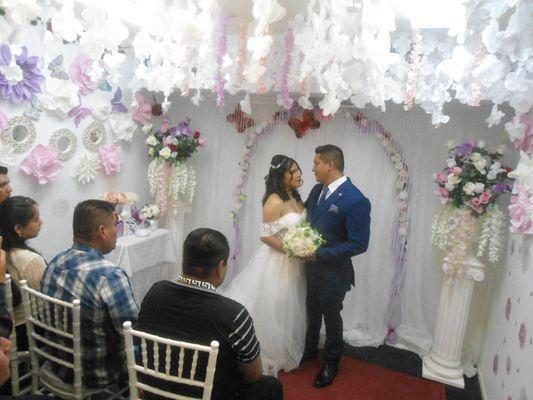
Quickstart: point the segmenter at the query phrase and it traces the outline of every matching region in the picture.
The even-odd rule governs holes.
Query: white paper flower
[[[505,124],[505,128],[506,130],[509,134],[511,141],[515,141],[517,139],[521,139],[525,136],[526,125],[520,122],[520,116],[515,116],[512,121]]]
[[[78,97],[79,88],[72,81],[53,78],[50,77],[45,80],[45,87],[44,94],[40,96],[40,100],[44,109],[55,112],[61,117],[66,117],[69,111],[73,108],[79,105],[79,95]]]
[[[240,104],[241,110],[245,113],[249,115],[251,115],[252,111],[251,110],[251,106],[249,93],[246,93],[246,94],[243,100],[241,100],[239,104]]]
[[[81,184],[85,184],[95,180],[98,174],[98,170],[100,169],[100,163],[98,155],[95,153],[86,153],[79,158],[74,172],[72,176],[78,178],[78,180]]]
[[[38,5],[36,0],[2,0],[1,5],[6,11],[7,16],[17,25],[23,25],[32,20],[36,19],[41,13],[41,7]]]
[[[137,124],[132,120],[130,115],[126,113],[119,113],[111,114],[106,120],[110,130],[113,134],[114,138],[112,142],[125,141],[131,142],[134,133],[137,128]]]
[[[0,144],[0,165],[7,166],[14,166],[16,163],[16,159],[14,155],[14,150],[12,146],[10,145],[6,145]]]
[[[51,20],[54,35],[59,38],[68,42],[73,42],[77,40],[79,35],[83,34],[83,26],[74,13],[73,7],[73,3],[66,2],[59,12],[54,13]]]
[[[112,110],[112,106],[110,101],[112,97],[113,93],[96,90],[88,96],[83,97],[83,106],[89,108],[92,112],[92,116],[97,119],[102,121],[106,119],[110,115]]]
[[[487,122],[489,128],[495,125],[496,125],[500,124],[501,120],[501,118],[505,116],[505,113],[502,112],[498,110],[498,105],[494,104],[491,110],[491,114],[489,116],[485,121]]]
[[[298,100],[298,104],[303,108],[309,110],[313,109],[313,105],[309,100],[308,98],[304,96],[300,96]]]

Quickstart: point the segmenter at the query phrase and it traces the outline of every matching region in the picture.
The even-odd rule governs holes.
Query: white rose
[[[506,146],[505,145],[501,145],[497,147],[496,152],[501,155],[505,154],[506,150]]]
[[[448,140],[450,141],[447,141],[445,145],[448,150],[450,150],[456,147],[456,142],[452,140]]]
[[[168,159],[170,157],[171,153],[171,152],[170,148],[166,147],[165,147],[159,151],[159,155],[165,159]]]
[[[154,125],[150,123],[150,124],[145,125],[142,127],[142,131],[146,134],[147,134],[152,130],[153,126]]]
[[[463,187],[463,191],[468,195],[472,195],[475,189],[475,185],[471,182],[467,182]]]
[[[488,174],[487,175],[487,179],[492,180],[496,179],[497,175],[497,171],[494,170],[490,170]]]
[[[485,169],[487,165],[487,160],[484,158],[482,158],[474,162],[474,165],[479,172],[483,174],[485,174]]]
[[[477,193],[481,193],[483,192],[485,187],[483,183],[478,183],[480,182],[476,183],[475,183],[474,187],[475,185],[474,191]]]
[[[446,183],[445,185],[445,189],[449,191],[449,192],[453,191],[455,187],[454,185],[450,183]]]
[[[485,142],[483,140],[479,140],[477,143],[477,147],[482,149],[485,148]]]
[[[147,145],[154,146],[158,143],[157,138],[153,135],[152,135],[148,137],[145,142]]]
[[[449,158],[447,159],[446,160],[446,164],[448,168],[452,168],[452,167],[456,166],[456,163],[454,158]]]
[[[454,185],[458,184],[461,180],[462,179],[458,176],[454,174],[450,174],[447,176],[447,180],[450,184]]]
[[[481,154],[479,153],[475,152],[471,154],[470,159],[475,162],[481,159]]]

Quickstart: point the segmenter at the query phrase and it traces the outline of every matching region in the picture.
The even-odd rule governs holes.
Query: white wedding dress
[[[304,347],[306,324],[306,310],[305,306],[306,288],[305,275],[302,262],[290,260],[287,255],[263,244],[254,254],[247,265],[231,282],[224,295],[233,299],[244,305],[252,316],[256,332],[261,348],[261,355],[263,366],[263,373],[276,376],[279,370],[289,371],[297,367],[302,356]],[[286,214],[277,220],[270,223],[262,224],[261,233],[262,237],[275,235],[281,239],[289,227],[295,226],[305,219],[305,209],[301,214],[294,212]]]

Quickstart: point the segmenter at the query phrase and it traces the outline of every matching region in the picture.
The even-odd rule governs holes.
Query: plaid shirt
[[[81,340],[83,381],[84,387],[92,388],[108,386],[117,382],[121,373],[127,374],[121,324],[126,321],[137,322],[138,307],[134,299],[129,279],[124,271],[104,258],[100,252],[86,244],[75,243],[71,248],[57,255],[50,263],[42,275],[41,290],[46,295],[69,302],[77,298],[81,303]],[[72,370],[54,364],[53,372],[64,381],[69,383],[73,380]]]

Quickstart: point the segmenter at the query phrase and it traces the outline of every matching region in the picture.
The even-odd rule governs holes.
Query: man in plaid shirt
[[[74,211],[73,224],[74,242],[73,246],[57,255],[44,271],[41,282],[41,291],[46,295],[69,302],[77,298],[81,301],[81,337],[83,384],[85,388],[100,388],[119,383],[127,374],[123,341],[121,335],[123,322],[128,321],[137,322],[138,307],[134,299],[129,279],[124,271],[107,260],[102,256],[114,250],[116,243],[116,217],[113,204],[100,200],[87,200],[78,204]],[[52,371],[64,382],[71,383],[73,379],[72,370],[53,364]]]

